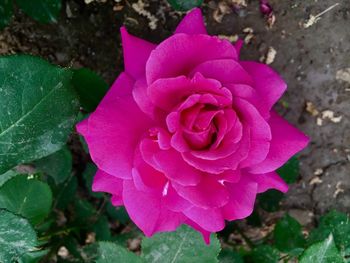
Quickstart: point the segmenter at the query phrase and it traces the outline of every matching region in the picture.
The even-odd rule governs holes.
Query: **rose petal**
[[[205,208],[215,208],[224,206],[228,202],[229,196],[228,192],[224,185],[215,180],[210,177],[212,175],[206,175],[201,181],[200,183],[195,186],[184,186],[174,183],[173,185],[178,194],[193,204],[198,207]]]
[[[154,156],[155,161],[163,172],[171,181],[176,182],[182,185],[197,185],[201,180],[203,173],[200,171],[190,166],[184,161],[179,153],[173,150],[159,150]]]
[[[177,212],[181,212],[190,208],[194,205],[190,203],[190,202],[183,198],[179,195],[177,193],[174,189],[172,185],[173,184],[169,184],[167,188],[163,189],[166,191],[163,191],[163,196],[162,201],[166,207],[172,211]]]
[[[241,61],[240,63],[243,67],[251,76],[253,78],[254,84],[253,86],[259,94],[263,103],[260,105],[264,105],[266,110],[264,111],[269,111],[286,90],[287,86],[286,84],[280,76],[268,66],[264,64],[256,62],[246,61]]]
[[[243,126],[249,127],[250,131],[250,146],[249,153],[246,159],[239,164],[241,168],[250,166],[260,162],[264,160],[268,153],[270,145],[271,136],[271,132],[270,127],[254,106],[245,100],[236,97],[233,101],[233,105],[240,114]]]
[[[123,189],[123,180],[118,178],[103,171],[99,169],[98,169],[93,179],[92,190],[92,191],[97,192],[104,192],[112,194],[117,196],[121,196]]]
[[[161,204],[161,194],[149,193],[144,192],[137,190],[131,180],[124,180],[123,193],[123,198],[125,207],[130,217],[137,226],[143,231],[146,236],[150,236],[159,231],[174,231],[179,225],[185,221],[185,218],[182,213],[177,213],[171,211]]]
[[[211,94],[214,99],[220,103],[222,107],[231,103],[232,96],[230,91],[226,88],[222,88],[221,83],[213,79],[206,79],[198,73],[191,79],[184,76],[174,77],[176,78],[160,79],[156,80],[153,84],[148,87],[147,93],[153,104],[162,109],[166,111],[171,111],[177,106],[183,104],[190,97],[198,99],[190,104],[189,102],[180,108],[188,108],[196,102],[202,97],[198,95],[200,94],[204,95]]]
[[[201,159],[193,155],[192,152],[183,152],[182,155],[183,159],[190,165],[194,167],[199,170],[209,173],[214,174],[219,174],[227,170],[235,170],[238,166],[241,161],[247,158],[250,147],[250,130],[243,127],[242,139],[238,144],[237,149],[230,155],[226,157],[218,159],[212,160],[211,161],[210,156],[207,160],[205,155],[200,155]]]
[[[241,178],[237,183],[225,183],[230,195],[230,198],[228,202],[222,209],[223,216],[227,220],[235,220],[244,218],[248,216],[252,213],[254,206],[255,201],[258,187],[258,184],[243,174]]]
[[[298,152],[305,148],[309,141],[309,138],[300,131],[294,127],[281,117],[274,112],[272,112],[271,117],[268,122],[271,128],[272,134],[272,138],[269,152],[265,160],[249,168],[249,172],[256,174],[270,172],[275,170],[281,166],[286,162],[294,155]]]
[[[139,109],[131,95],[131,88],[134,82],[125,74],[121,74],[120,76],[104,98],[94,113],[91,114],[88,120],[88,126],[87,133],[83,134],[88,145],[91,157],[95,164],[102,170],[114,176],[121,178],[131,178],[131,173],[134,151],[139,142],[141,135],[152,125],[152,121]],[[127,95],[127,90],[130,93]]]
[[[152,50],[157,46],[153,44],[144,40],[131,35],[128,33],[125,27],[121,27],[121,34],[123,50],[124,59],[125,71],[132,76],[135,80],[140,78],[144,76],[145,74],[146,63],[149,57]]]
[[[258,190],[257,188],[258,193],[261,193],[266,191],[270,189],[275,189],[280,191],[284,193],[288,191],[288,186],[279,175],[275,172],[269,172],[271,173],[261,174],[253,174],[249,175],[254,181],[258,183]]]
[[[119,196],[113,195],[111,199],[111,201],[112,205],[118,207],[116,206],[121,206],[123,205],[123,201],[122,196]]]
[[[188,75],[189,72],[199,64],[209,60],[218,59],[237,59],[237,54],[235,49],[229,41],[225,40],[221,40],[217,37],[205,35],[199,35],[175,34],[167,39],[157,46],[157,48],[152,51],[146,65],[146,78],[149,85],[158,79],[175,77],[183,75]]]
[[[155,112],[156,110],[154,105],[150,99],[147,95],[147,84],[145,79],[141,78],[135,82],[132,93],[135,101],[141,110],[153,119],[155,116]]]
[[[187,219],[186,222],[186,224],[190,226],[197,231],[199,231],[202,235],[203,239],[208,246],[210,243],[210,238],[211,232],[205,230],[197,224],[191,220],[189,219]]]
[[[266,107],[263,100],[262,100],[260,95],[255,89],[248,85],[242,84],[225,84],[227,89],[229,89],[234,97],[236,97],[241,98],[247,101],[255,107],[259,112],[264,119],[268,119],[270,116],[270,109]]]
[[[181,33],[190,34],[207,34],[206,28],[205,27],[201,10],[199,8],[195,8],[189,12],[182,20],[179,24],[176,29],[175,34]]]
[[[218,59],[214,60],[206,61],[198,65],[194,68],[190,74],[191,77],[195,73],[201,73],[204,77],[209,78],[215,79],[221,82],[223,87],[228,83],[235,84],[235,83],[240,84],[245,84],[250,85],[254,82],[251,77],[239,63],[237,60],[231,59]]]
[[[135,154],[134,161],[134,168],[132,169],[132,173],[134,181],[135,186],[138,190],[143,191],[156,191],[160,192],[163,188],[167,181],[167,180],[163,173],[160,172],[156,170],[145,162],[142,158],[142,156],[139,149],[137,149]]]
[[[186,216],[200,226],[200,227],[209,232],[217,232],[222,230],[225,226],[225,222],[220,208],[214,208],[204,209],[197,207],[193,207],[183,212]]]

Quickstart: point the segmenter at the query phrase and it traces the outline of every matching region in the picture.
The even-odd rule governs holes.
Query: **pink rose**
[[[173,35],[158,45],[153,44],[128,34],[125,28],[121,28],[125,68],[95,111],[89,118],[78,124],[77,129],[86,139],[92,159],[99,169],[94,179],[93,190],[111,193],[114,206],[124,205],[132,220],[148,237],[159,231],[173,231],[181,224],[187,224],[201,232],[208,243],[210,233],[222,230],[227,221],[245,218],[251,214],[257,194],[272,188],[286,193],[288,187],[274,171],[284,164],[288,159],[307,145],[308,138],[273,111],[272,107],[286,89],[286,84],[273,70],[264,64],[239,60],[240,41],[234,46],[228,41],[207,34],[200,9],[194,9],[181,22]]]

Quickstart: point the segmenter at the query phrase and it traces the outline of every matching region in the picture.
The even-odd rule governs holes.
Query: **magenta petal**
[[[215,208],[224,206],[228,202],[229,198],[229,194],[225,186],[220,183],[214,179],[209,178],[212,175],[207,175],[205,178],[204,176],[202,180],[197,186],[182,186],[178,184],[173,183],[174,188],[180,196],[187,200],[197,207],[205,208]]]
[[[85,136],[88,132],[88,118],[87,118],[83,120],[76,125],[77,132],[82,135]]]
[[[183,75],[187,75],[199,64],[209,60],[218,59],[237,59],[237,55],[236,50],[228,40],[221,40],[217,37],[200,34],[201,35],[190,35],[179,33],[170,37],[158,45],[156,49],[153,50],[146,64],[146,78],[149,85],[158,79],[175,77]]]
[[[111,202],[113,206],[121,206],[123,205],[123,201],[122,196],[113,195],[111,199]]]
[[[160,150],[154,155],[154,159],[160,168],[169,179],[182,185],[197,185],[201,180],[203,173],[200,171],[190,166],[184,161],[179,153],[173,150]]]
[[[135,82],[135,84],[133,88],[132,94],[135,101],[141,110],[149,116],[153,118],[155,113],[155,107],[152,102],[147,95],[147,84],[145,79],[141,78]]]
[[[215,79],[221,82],[224,87],[226,83],[241,84],[245,84],[250,85],[254,82],[251,77],[247,72],[240,64],[237,60],[231,59],[219,59],[215,60],[205,61],[194,68],[190,75],[192,75],[197,72],[201,73],[204,77],[209,78]]]
[[[258,185],[255,181],[244,175],[243,174],[239,182],[233,184],[229,183],[225,183],[226,186],[230,194],[230,199],[226,206],[223,207],[222,210],[225,220],[235,220],[244,218],[248,216],[252,213],[254,206],[255,201],[258,187]]]
[[[174,231],[179,225],[185,221],[185,218],[182,213],[173,212],[169,210],[161,204],[161,196],[157,194],[153,193],[148,193],[137,190],[131,180],[124,180],[123,198],[125,207],[130,217],[137,226],[144,232],[146,236],[150,236],[156,232],[161,231]]]
[[[252,77],[254,82],[253,86],[259,94],[263,102],[262,105],[265,105],[266,110],[269,111],[272,107],[282,95],[285,91],[287,87],[286,83],[283,80],[274,70],[268,66],[264,64],[256,62],[246,61],[242,61],[240,62],[243,67]]]
[[[294,155],[298,152],[305,148],[309,141],[308,137],[285,120],[274,112],[271,112],[271,117],[268,122],[271,128],[272,134],[272,138],[269,152],[265,160],[249,168],[249,172],[256,174],[270,172],[275,170],[281,166],[286,162]]]
[[[242,84],[226,84],[226,88],[230,90],[234,98],[235,97],[241,98],[247,101],[255,107],[256,107],[259,112],[264,119],[268,119],[270,116],[270,108],[266,107],[266,105],[262,99],[261,98],[260,94],[252,87],[248,85]]]
[[[140,78],[145,75],[145,71],[146,63],[149,58],[151,51],[157,46],[153,44],[144,40],[131,35],[128,33],[125,27],[121,27],[121,32],[123,51],[124,59],[125,71],[131,75],[135,80]]]
[[[220,174],[227,170],[235,170],[238,166],[241,161],[247,158],[249,152],[250,142],[249,143],[250,137],[250,133],[249,129],[243,129],[242,139],[241,139],[235,152],[230,155],[226,157],[214,160],[206,159],[199,158],[195,156],[190,152],[186,152],[182,153],[183,159],[190,165],[202,171],[213,174]],[[200,156],[204,158],[206,156]]]
[[[112,194],[112,195],[121,196],[123,189],[123,180],[109,174],[101,170],[98,170],[95,175],[93,180],[92,189],[95,192],[104,192]]]
[[[181,197],[175,190],[171,184],[169,184],[163,191],[163,197],[162,201],[166,207],[172,211],[177,212],[181,212],[190,208],[194,205],[190,203],[190,202]]]
[[[213,208],[205,209],[197,207],[193,207],[183,212],[186,216],[197,224],[202,228],[207,231],[212,232],[217,232],[222,230],[225,226],[225,222],[220,208]]]
[[[250,176],[254,181],[258,183],[258,193],[261,193],[266,191],[270,189],[275,189],[280,191],[284,193],[288,191],[288,186],[279,175],[275,172],[269,172],[271,173],[261,174],[251,174]]]
[[[241,120],[243,124],[249,127],[250,131],[250,146],[249,153],[246,159],[240,163],[241,168],[250,166],[259,163],[265,159],[269,151],[270,145],[271,136],[271,132],[270,127],[266,121],[254,106],[245,100],[239,98],[235,98],[233,102],[234,105],[241,116]]]
[[[141,137],[148,128],[152,125],[152,121],[139,109],[131,95],[131,89],[133,82],[127,75],[122,73],[115,83],[104,98],[94,113],[91,114],[88,120],[88,126],[87,133],[83,134],[88,145],[91,157],[95,164],[102,170],[114,176],[122,178],[131,178],[131,171],[134,153],[135,149],[138,144]],[[127,94],[126,90],[129,90],[129,94]]]
[[[194,8],[196,9],[191,10],[182,20],[179,24],[176,29],[175,34],[181,33],[190,34],[207,34],[206,28],[205,27],[201,10],[198,8]]]
[[[208,246],[210,243],[210,238],[211,232],[205,230],[197,224],[191,220],[189,219],[187,219],[185,223],[190,226],[194,229],[202,234],[203,239]]]

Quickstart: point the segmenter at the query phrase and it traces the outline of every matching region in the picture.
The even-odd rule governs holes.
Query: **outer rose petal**
[[[252,213],[254,206],[255,201],[258,187],[257,183],[245,175],[242,176],[239,182],[233,184],[229,183],[225,183],[227,188],[230,193],[230,199],[227,205],[222,208],[223,213],[225,220],[235,220],[244,218],[248,216]]]
[[[111,199],[111,204],[112,202],[113,206],[121,206],[123,205],[123,201],[122,196],[119,196],[113,195]]]
[[[212,232],[217,232],[222,230],[225,226],[225,222],[220,208],[214,208],[204,209],[196,207],[193,207],[183,212],[186,216],[197,224],[202,228],[207,231]]]
[[[101,170],[98,170],[95,175],[93,180],[92,189],[95,192],[105,192],[109,193],[113,195],[120,196],[122,195],[123,187],[123,180],[109,174]]]
[[[271,111],[271,117],[268,122],[271,128],[272,134],[272,138],[269,152],[265,160],[260,163],[253,166],[248,169],[248,171],[255,174],[264,173],[270,172],[275,170],[281,166],[286,162],[294,155],[298,152],[305,148],[309,141],[308,137],[306,136],[300,131],[294,127],[281,117],[275,113]]]
[[[131,35],[128,33],[125,27],[121,27],[121,32],[122,42],[124,58],[125,71],[131,75],[135,80],[143,76],[144,76],[146,63],[152,50],[157,46],[153,44],[144,40]]]
[[[190,226],[194,229],[200,232],[201,233],[204,240],[207,245],[211,244],[210,243],[210,238],[211,232],[205,230],[197,224],[191,220],[187,219],[186,222],[186,224]]]
[[[258,183],[258,190],[257,188],[258,193],[261,193],[266,191],[270,189],[275,189],[280,191],[284,193],[288,191],[288,186],[279,175],[275,172],[269,172],[271,173],[261,174],[253,174],[249,175],[254,181]]]
[[[220,81],[222,85],[226,87],[225,83],[243,84],[252,85],[253,81],[251,77],[240,64],[237,60],[231,59],[218,59],[214,60],[206,61],[194,68],[190,75],[192,75],[198,72],[207,78],[211,78]]]
[[[252,77],[255,83],[253,86],[259,94],[261,99],[264,103],[260,104],[265,106],[265,110],[269,111],[276,102],[282,95],[285,91],[287,87],[286,83],[283,80],[279,75],[268,66],[264,64],[256,62],[246,61],[241,61],[240,63],[243,67]]]
[[[131,89],[134,82],[123,72],[102,101],[94,113],[92,113],[88,119],[88,128],[84,127],[86,121],[83,122],[82,126],[78,126],[79,131],[85,138],[88,145],[91,157],[96,165],[102,170],[114,176],[121,178],[131,178],[131,171],[134,152],[141,136],[152,124],[151,120],[139,109],[131,95]]]
[[[172,211],[177,212],[181,212],[190,208],[193,207],[193,204],[192,204],[180,196],[178,194],[170,183],[169,183],[167,187],[164,188],[163,193],[163,201],[164,205]]]
[[[205,27],[201,10],[198,8],[194,8],[183,18],[179,24],[176,29],[175,34],[179,33],[194,34],[207,34],[206,28]]]
[[[199,64],[209,60],[218,59],[237,59],[237,54],[235,49],[229,41],[220,39],[216,37],[205,35],[197,35],[175,34],[158,45],[157,48],[152,51],[146,65],[146,78],[149,85],[158,79],[176,77],[182,75],[188,75],[192,70],[195,67]]]
[[[227,203],[229,199],[229,193],[226,188],[226,187],[221,184],[214,179],[211,179],[209,174],[202,178],[202,180],[198,185],[194,186],[182,186],[173,182],[173,185],[178,194],[196,206],[202,208],[207,209],[221,207]]]
[[[174,231],[180,224],[184,222],[185,218],[182,213],[173,212],[166,208],[161,202],[161,194],[151,193],[147,193],[137,190],[131,180],[124,180],[123,197],[125,207],[130,217],[140,229],[144,232],[146,236],[150,236],[159,231]]]
[[[135,82],[132,93],[135,101],[138,105],[141,110],[149,116],[153,118],[155,117],[155,107],[147,94],[147,84],[145,79],[141,78]]]

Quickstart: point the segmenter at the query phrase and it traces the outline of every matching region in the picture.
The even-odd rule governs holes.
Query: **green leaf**
[[[88,219],[92,219],[90,218],[97,214],[97,212],[93,205],[92,204],[85,200],[81,199],[77,199],[75,203],[75,218],[81,225],[88,224],[90,224],[89,223]]]
[[[22,255],[30,251],[35,249],[37,242],[36,234],[34,230],[27,220],[11,213],[11,212],[4,210],[0,210],[0,262],[14,262]]]
[[[65,147],[60,150],[50,155],[39,160],[34,163],[37,169],[47,174],[52,177],[57,185],[65,181],[69,176],[71,172],[72,168],[72,155],[68,148],[69,147]]]
[[[343,263],[344,261],[335,245],[332,234],[330,234],[329,237],[322,241],[313,245],[307,249],[305,251],[301,256],[299,262],[302,263]]]
[[[106,82],[98,75],[94,72],[86,68],[82,68],[80,69],[74,70],[74,73],[72,81],[75,89],[79,96],[82,107],[87,111],[90,112],[94,111],[97,106],[100,102],[108,90],[108,86]]]
[[[228,249],[222,249],[218,257],[220,263],[244,263],[243,258],[236,252],[232,250]]]
[[[262,245],[253,249],[251,253],[247,256],[246,260],[247,262],[256,263],[277,263],[279,260],[279,255],[278,251],[274,248],[268,245]]]
[[[283,193],[280,192],[272,189],[259,195],[257,199],[259,200],[259,206],[266,211],[270,212],[274,212],[279,210],[280,205],[280,201],[282,200],[284,196]]]
[[[176,10],[181,11],[186,11],[198,6],[202,5],[203,1],[204,0],[168,0],[169,4]]]
[[[123,207],[116,207],[114,206],[109,202],[106,207],[107,213],[110,218],[114,220],[116,220],[125,225],[130,221],[130,218],[125,208]]]
[[[17,175],[18,175],[18,173],[12,170],[10,170],[5,173],[1,175],[0,176],[0,187],[6,182]]]
[[[108,241],[111,239],[111,235],[110,228],[108,220],[106,216],[101,216],[93,226],[93,230],[96,234],[96,240],[101,241]]]
[[[305,244],[305,240],[302,232],[301,225],[293,218],[287,214],[283,218],[278,221],[275,227],[274,232],[274,237],[275,245],[280,251],[284,252],[288,252],[295,251],[296,248],[303,248]]]
[[[19,175],[6,182],[0,189],[0,208],[6,209],[14,213],[21,215],[29,220],[33,225],[40,223],[49,213],[51,209],[52,201],[52,194],[49,186],[45,183],[39,181],[35,179],[30,179],[25,175]]]
[[[62,7],[61,0],[29,0],[31,1],[25,0],[16,0],[16,2],[21,9],[28,15],[32,17],[34,19],[40,22],[45,23],[57,22],[57,17],[59,16],[61,8]]]
[[[44,256],[48,254],[49,250],[40,250],[36,251],[24,254],[19,260],[18,263],[39,263],[39,262]]]
[[[93,179],[96,173],[97,169],[97,168],[94,164],[90,163],[88,163],[83,173],[83,177],[85,182],[85,185],[90,195],[96,198],[103,198],[104,194],[99,192],[94,192],[92,191],[92,187]]]
[[[142,261],[140,257],[124,248],[120,246],[110,242],[105,242],[101,241],[89,246],[84,249],[84,262],[105,263],[125,262],[126,263],[141,263]]]
[[[78,110],[78,100],[70,84],[71,78],[71,71],[51,65],[47,62],[39,58],[25,55],[16,55],[0,57],[0,154],[0,174],[21,163],[28,162],[41,158],[53,153],[62,148],[66,142],[67,138],[73,127]],[[31,5],[32,2],[25,0]]]
[[[197,262],[206,263],[218,262],[217,257],[220,251],[220,244],[217,238],[213,235],[211,238],[210,246],[205,244],[202,237],[198,232],[187,226],[183,225],[174,232],[162,233],[157,234],[150,238],[144,238],[142,242],[142,257],[149,263],[157,262],[168,263],[193,263]]]
[[[350,219],[346,214],[335,211],[332,211],[325,215],[320,218],[320,222],[317,228],[312,231],[309,236],[308,243],[311,244],[321,241],[328,237],[332,232],[336,246],[342,251],[346,250],[350,251]]]
[[[258,209],[254,209],[252,213],[249,217],[246,218],[247,223],[250,225],[258,227],[262,226],[262,222],[259,214]]]
[[[53,191],[55,198],[54,204],[53,207],[59,209],[64,210],[68,205],[74,198],[77,190],[78,184],[77,178],[75,176],[71,175],[62,185],[58,186],[53,186]]]
[[[0,30],[6,27],[9,23],[12,17],[13,13],[13,4],[12,0],[1,0],[0,3]]]
[[[290,159],[289,159],[287,163],[277,170],[277,173],[283,178],[286,183],[290,184],[295,183],[299,175],[299,161],[296,156],[294,156]]]

